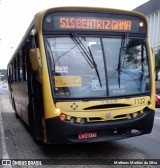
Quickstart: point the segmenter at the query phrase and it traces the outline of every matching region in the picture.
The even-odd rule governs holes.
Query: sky
[[[0,0],[0,69],[4,69],[7,68],[7,64],[17,47],[22,38],[31,22],[35,14],[41,10],[53,7],[68,6],[81,6],[98,7],[111,8],[127,10],[132,10],[137,7],[150,0],[96,0],[63,0],[39,0],[41,1],[35,0]]]

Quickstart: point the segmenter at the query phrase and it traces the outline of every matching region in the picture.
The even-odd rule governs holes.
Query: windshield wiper
[[[119,89],[120,87],[120,75],[121,71],[122,61],[124,55],[124,51],[126,47],[126,39],[128,38],[128,34],[124,34],[124,37],[122,38],[121,45],[119,52],[119,58],[117,70],[118,70],[118,77]]]
[[[91,68],[95,68],[96,73],[99,81],[100,86],[102,87],[102,85],[99,73],[96,62],[95,61],[92,53],[88,45],[88,51],[82,42],[79,38],[76,33],[71,33],[71,37],[74,42],[80,50],[85,59],[91,67]]]
[[[94,68],[93,62],[91,58],[90,54],[79,38],[76,33],[71,33],[71,37],[73,41],[79,49],[82,54],[87,62],[90,66],[92,68]]]
[[[97,76],[101,87],[102,87],[102,85],[99,73],[96,62],[95,61],[92,53],[89,46],[88,45],[88,49],[90,53],[90,55],[92,59],[94,67],[96,71]]]

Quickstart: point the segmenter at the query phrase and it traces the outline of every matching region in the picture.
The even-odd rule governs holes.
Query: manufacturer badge
[[[109,112],[106,113],[106,118],[111,118],[111,113]]]

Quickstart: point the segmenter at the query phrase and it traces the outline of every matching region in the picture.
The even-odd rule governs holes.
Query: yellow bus
[[[77,143],[100,142],[111,140],[116,140],[151,133],[154,119],[155,97],[154,68],[153,54],[148,39],[147,22],[145,16],[139,13],[128,11],[100,8],[78,7],[58,7],[39,12],[35,16],[9,63],[8,64],[8,79],[9,83],[10,99],[17,118],[21,118],[31,129],[34,140],[39,141],[39,140],[49,144],[60,143]]]

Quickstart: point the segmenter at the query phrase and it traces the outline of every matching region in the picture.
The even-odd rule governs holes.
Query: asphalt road
[[[129,139],[122,140],[121,142],[125,144],[131,145],[132,146],[138,151],[142,153],[149,158],[154,159],[160,159],[160,108],[156,108],[155,115],[154,123],[153,127],[152,132],[151,134],[143,135],[138,137],[134,137]]]
[[[114,168],[116,165],[105,165],[102,161],[102,163],[97,162],[97,165],[93,165],[92,160],[108,159],[120,160],[127,159],[160,159],[160,109],[156,109],[156,113],[154,125],[152,133],[150,134],[123,140],[101,143],[90,144],[72,145],[44,145],[38,144],[33,141],[30,133],[28,129],[22,121],[15,118],[14,112],[9,102],[8,94],[8,90],[0,87],[0,110],[1,108],[0,117],[0,159],[36,159],[47,159],[64,161],[64,163],[60,162],[53,166],[58,167],[73,168],[77,167],[84,168],[98,167],[107,168]],[[156,165],[147,165],[149,166],[139,165],[134,166],[132,165],[119,165],[115,167],[122,168],[133,167],[137,168],[138,167],[160,167]],[[74,161],[73,165],[66,165],[70,162]],[[41,166],[44,167],[54,167],[52,166]],[[65,164],[64,166],[65,161],[69,161]],[[11,168],[17,166],[10,166]],[[18,167],[24,167],[23,165]],[[32,167],[37,167],[35,166],[29,166]]]

